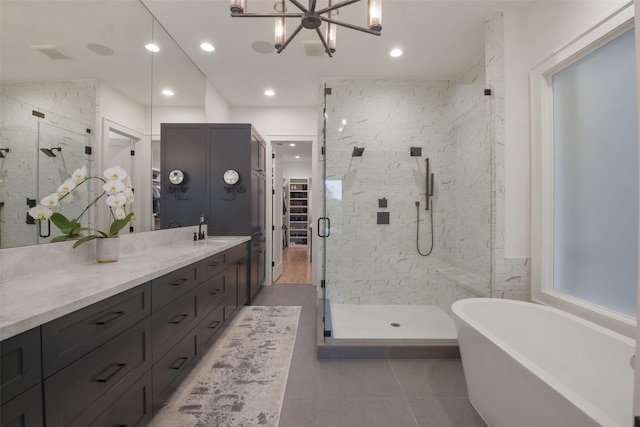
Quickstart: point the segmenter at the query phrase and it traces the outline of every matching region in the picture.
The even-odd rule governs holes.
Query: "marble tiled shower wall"
[[[35,225],[26,225],[27,198],[38,200],[56,191],[57,187],[77,168],[87,164],[92,170],[91,161],[92,157],[85,154],[85,146],[94,147],[96,107],[96,83],[92,81],[72,81],[22,84],[4,84],[0,89],[0,148],[10,149],[0,161],[0,201],[5,203],[0,210],[0,248],[8,248],[47,242],[48,239],[38,239]],[[63,211],[67,216],[74,216],[80,213],[83,207],[88,205],[90,192],[86,191],[75,195],[74,200],[64,204]],[[38,149],[60,147],[62,151],[54,151],[56,157],[48,157]],[[32,110],[45,114],[44,119],[33,115]],[[52,236],[57,230],[52,227]]]
[[[327,201],[327,215],[331,220],[331,237],[325,240],[327,255],[327,295],[333,303],[390,304],[438,304],[448,286],[437,273],[438,269],[455,266],[486,278],[488,285],[490,272],[491,158],[488,131],[488,101],[483,96],[483,85],[455,84],[445,81],[405,80],[342,80],[326,82],[333,92],[327,98],[327,130],[326,157],[327,179],[332,182]],[[425,210],[425,157],[430,159],[435,185],[433,201],[434,227],[434,250],[430,257],[419,256],[416,246],[416,219],[420,215],[419,247],[425,254],[431,247],[430,212]],[[389,213],[389,225],[377,224],[377,212]],[[410,147],[422,147],[422,157],[410,157]],[[365,147],[362,157],[352,157],[353,147]],[[388,208],[379,208],[378,199],[387,199]]]

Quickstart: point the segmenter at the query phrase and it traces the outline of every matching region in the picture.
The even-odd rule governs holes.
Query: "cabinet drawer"
[[[150,298],[150,285],[147,283],[50,322],[42,326],[43,358],[43,373],[45,378],[56,372],[150,315],[151,311]]]
[[[0,408],[0,425],[3,427],[41,427],[44,425],[42,401],[42,384],[40,383],[4,404]]]
[[[246,242],[233,248],[232,248],[225,252],[226,256],[226,261],[227,265],[235,263],[239,260],[244,258],[248,256],[248,242]]]
[[[31,387],[42,380],[40,333],[40,328],[38,327],[3,341],[0,345],[1,356],[0,357],[0,404],[3,404]]]
[[[205,280],[225,269],[225,253],[220,253],[207,258],[200,261],[201,279]]]
[[[153,363],[157,362],[161,357],[195,326],[194,321],[196,317],[196,290],[194,290],[176,300],[152,315],[153,345]]]
[[[199,325],[198,330],[198,344],[200,348],[200,355],[204,354],[208,348],[212,345],[215,340],[214,339],[223,326],[224,320],[225,306],[220,306],[207,315]]]
[[[151,404],[152,398],[151,394],[152,382],[151,370],[149,370],[128,389],[120,384],[108,393],[113,396],[111,400],[116,399],[109,404],[106,404],[102,401],[93,406],[73,422],[69,427],[83,427],[87,426],[94,427],[120,427],[124,426],[131,427],[144,426],[148,424],[153,416]]]
[[[153,380],[153,407],[154,413],[158,411],[184,378],[194,365],[197,359],[198,355],[196,333],[191,333],[185,337],[162,358],[154,365],[152,370]]]
[[[207,315],[219,304],[224,301],[226,290],[226,274],[219,274],[201,284],[198,288],[197,299],[197,316],[201,318]]]
[[[152,280],[152,310],[155,312],[181,295],[187,292],[197,285],[198,269],[196,263],[167,274],[159,278]]]
[[[71,365],[44,381],[45,409],[47,424],[53,426],[66,425],[77,417],[87,408],[118,384],[125,384],[129,387],[147,370],[151,368],[150,339],[151,319],[146,319],[103,345]],[[114,401],[118,396],[113,396]]]

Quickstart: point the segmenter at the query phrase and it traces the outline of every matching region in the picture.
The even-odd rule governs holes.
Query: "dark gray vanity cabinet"
[[[247,267],[250,242],[246,242],[173,271],[144,284],[120,293],[3,341],[0,345],[0,426],[5,427],[35,427],[48,426],[95,427],[120,426],[141,427],[147,424],[215,340],[220,332],[247,300]]]
[[[43,426],[42,396],[41,343],[40,328],[35,328],[21,334],[3,341],[0,347],[1,356],[0,363],[0,426],[14,426],[32,427]]]
[[[266,268],[266,148],[264,140],[250,124],[165,124],[161,125],[162,170],[166,172],[162,178],[161,215],[162,229],[179,225],[195,225],[201,214],[205,216],[209,235],[228,236],[251,236],[250,259],[247,269],[248,303],[256,295],[265,280]],[[172,185],[168,179],[168,172],[180,168],[189,181],[184,184]],[[235,183],[228,183],[223,179],[225,172],[231,170],[237,172],[240,179]]]
[[[162,173],[160,177],[161,197],[159,201],[160,225],[162,229],[173,228],[196,225],[200,222],[200,216],[206,213],[207,207],[208,182],[207,133],[205,128],[199,124],[175,124],[169,125],[161,124],[161,167]],[[183,171],[184,179],[180,184],[173,184],[169,179],[169,173],[175,170]]]

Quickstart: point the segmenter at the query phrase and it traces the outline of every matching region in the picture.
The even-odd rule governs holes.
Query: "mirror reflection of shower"
[[[360,157],[362,156],[365,149],[364,147],[355,147],[353,148],[352,157]]]
[[[49,157],[57,157],[54,151],[59,151],[57,152],[61,153],[62,149],[61,147],[55,147],[53,148],[40,148],[40,152],[41,151],[46,155]]]
[[[433,207],[433,203],[430,198],[434,196],[434,174],[430,172],[430,165],[429,158],[425,158],[425,193],[426,199],[425,206],[425,210],[430,211],[430,225],[431,231],[430,235],[431,239],[431,244],[428,252],[423,253],[420,248],[419,241],[420,231],[419,233],[420,215],[420,201],[416,201],[415,203],[417,215],[416,224],[416,247],[419,255],[426,257],[432,253],[434,246],[434,228]],[[421,155],[421,149],[420,154],[416,154],[418,150],[413,150],[417,147],[412,147],[411,152],[411,156]]]

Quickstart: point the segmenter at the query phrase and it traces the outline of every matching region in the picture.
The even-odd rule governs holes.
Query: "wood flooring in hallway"
[[[284,284],[311,284],[311,263],[309,257],[309,248],[302,248],[288,247],[284,249],[283,258],[283,274],[273,283],[277,285]]]

